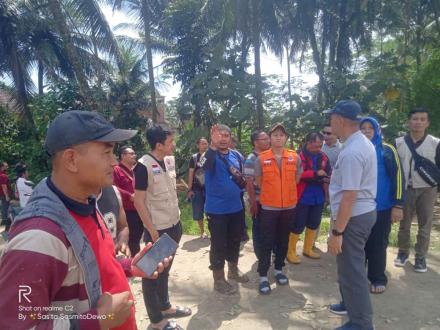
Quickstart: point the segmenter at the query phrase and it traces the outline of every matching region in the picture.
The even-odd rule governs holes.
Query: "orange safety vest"
[[[270,149],[259,154],[260,163],[262,171],[260,195],[260,203],[264,206],[280,208],[286,208],[294,206],[297,204],[297,189],[296,178],[298,157],[294,150],[284,149],[281,162],[281,173],[274,155],[271,149]]]

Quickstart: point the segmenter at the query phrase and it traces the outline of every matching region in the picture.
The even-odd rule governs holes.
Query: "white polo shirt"
[[[329,190],[332,218],[335,221],[338,212],[343,192],[347,190],[353,190],[357,191],[357,198],[352,210],[352,217],[367,213],[376,209],[376,204],[375,200],[377,189],[377,158],[374,146],[359,130],[348,138],[344,143],[332,173]]]
[[[21,177],[17,179],[16,184],[16,189],[17,187],[19,197],[20,207],[24,208],[26,205],[33,191],[33,182],[29,181],[24,178]]]

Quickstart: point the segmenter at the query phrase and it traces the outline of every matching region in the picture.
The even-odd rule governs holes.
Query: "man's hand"
[[[403,218],[403,209],[398,207],[393,207],[391,213],[391,219],[392,223],[396,223],[401,221]]]
[[[130,201],[133,202],[134,202],[134,194],[131,194],[130,197]]]
[[[148,231],[151,237],[152,241],[153,242],[157,241],[158,237],[159,239],[159,234],[157,230],[153,228],[146,228]]]
[[[101,318],[99,321],[101,329],[105,329],[114,328],[124,323],[129,316],[131,311],[131,307],[133,304],[133,300],[129,300],[129,291],[124,291],[113,295],[107,292],[103,293],[100,297],[97,304],[97,311],[98,315],[105,315],[105,318]]]
[[[217,124],[213,126],[212,127],[210,132],[211,140],[211,145],[212,149],[216,150],[221,140],[221,135]]]
[[[194,195],[194,192],[191,190],[190,189],[187,193],[187,197],[188,199],[192,199]]]
[[[129,232],[128,227],[124,227],[119,233],[117,239],[116,246],[115,244],[115,249],[116,255],[119,251],[120,252],[126,256],[129,257],[131,256],[131,252],[128,246],[129,234]]]
[[[153,245],[151,242],[147,243],[143,250],[142,250],[133,258],[131,268],[131,272],[133,276],[146,278],[155,279],[158,277],[159,273],[162,273],[164,269],[168,267],[170,263],[173,258],[174,257],[170,256],[166,258],[161,262],[157,265],[157,269],[153,274],[151,277],[148,277],[141,269],[136,266],[137,263],[143,256],[152,246]]]
[[[324,170],[320,169],[322,170],[318,170],[317,173],[318,176],[327,176],[327,174]]]
[[[333,255],[336,256],[341,253],[342,253],[342,246],[343,236],[335,236],[332,234],[330,234],[328,241],[328,252]]]

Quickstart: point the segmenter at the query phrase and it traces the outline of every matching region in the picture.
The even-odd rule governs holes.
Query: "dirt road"
[[[179,323],[187,329],[281,329],[332,329],[344,323],[346,318],[334,315],[328,312],[328,304],[338,301],[339,297],[336,281],[336,273],[335,258],[324,253],[319,261],[304,258],[301,265],[288,265],[287,270],[290,281],[290,287],[277,287],[273,283],[271,295],[261,296],[257,293],[258,277],[256,271],[256,261],[251,242],[246,243],[241,251],[240,265],[242,270],[247,273],[251,281],[244,285],[238,285],[239,293],[228,298],[212,291],[212,275],[208,268],[209,248],[209,240],[203,240],[190,236],[184,236],[174,263],[170,278],[171,303],[190,306],[194,312],[191,317],[180,319]],[[440,329],[440,253],[431,254],[428,259],[428,272],[424,274],[415,273],[410,264],[403,268],[395,268],[392,263],[395,255],[395,249],[390,248],[388,262],[389,287],[384,294],[372,296],[376,329],[397,329],[401,330],[432,329]],[[132,285],[137,301],[137,317],[139,329],[146,329],[149,323],[143,304],[139,280],[133,280]]]

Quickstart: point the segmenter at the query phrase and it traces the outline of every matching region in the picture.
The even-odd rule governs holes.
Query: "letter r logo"
[[[30,302],[31,304],[31,300],[27,297],[31,294],[32,290],[30,286],[24,285],[19,285],[18,292],[18,302],[21,303],[22,303],[23,298],[25,298],[29,304]]]

